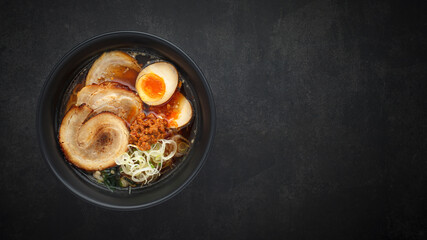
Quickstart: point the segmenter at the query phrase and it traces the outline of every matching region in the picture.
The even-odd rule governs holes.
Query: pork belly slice
[[[92,85],[86,86],[80,90],[77,96],[77,100],[76,105],[78,106],[82,104],[85,104],[94,110],[95,113],[99,113],[105,111],[111,112],[124,119],[127,123],[131,124],[135,119],[137,115],[141,112],[143,107],[142,102],[138,95],[123,85],[118,83],[110,82],[105,82],[98,85]]]
[[[83,104],[80,106],[75,106],[70,109],[64,117],[59,130],[59,142],[62,149],[67,160],[79,168],[91,171],[102,170],[116,165],[115,160],[120,156],[127,151],[128,140],[129,136],[129,131],[124,120],[112,113],[108,112],[104,112],[94,115],[91,108]]]

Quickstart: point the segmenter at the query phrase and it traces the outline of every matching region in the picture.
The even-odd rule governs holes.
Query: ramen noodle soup
[[[65,158],[81,176],[97,185],[112,190],[127,190],[143,188],[162,180],[183,162],[190,151],[192,147],[196,129],[195,118],[195,104],[194,91],[185,78],[185,74],[179,72],[176,66],[158,54],[144,50],[119,49],[102,53],[86,65],[77,73],[67,91],[62,105],[58,135],[58,141]]]

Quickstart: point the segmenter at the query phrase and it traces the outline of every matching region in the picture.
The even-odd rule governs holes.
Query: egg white
[[[192,107],[189,101],[183,95],[179,93],[180,94],[179,99],[179,107],[178,112],[179,110],[179,115],[177,119],[175,119],[175,120],[177,124],[177,128],[183,127],[184,126],[189,123],[191,119],[193,114],[192,111]]]

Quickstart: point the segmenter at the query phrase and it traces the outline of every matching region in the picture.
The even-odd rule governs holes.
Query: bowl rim
[[[36,124],[37,136],[39,148],[46,163],[47,163],[54,174],[66,187],[71,192],[87,202],[108,209],[126,211],[148,208],[164,202],[175,196],[185,188],[198,174],[205,163],[212,148],[216,131],[216,110],[213,95],[211,89],[207,80],[203,73],[196,63],[179,47],[167,40],[158,36],[148,33],[136,31],[115,31],[96,35],[79,43],[66,52],[54,66],[50,71],[40,91],[37,103],[36,111]],[[190,65],[200,78],[207,97],[207,101],[210,107],[209,111],[210,125],[206,147],[197,166],[182,184],[167,195],[156,200],[145,204],[128,206],[116,205],[99,201],[91,197],[86,195],[74,187],[63,179],[59,171],[55,168],[51,162],[49,155],[49,150],[44,141],[41,112],[43,101],[46,98],[48,86],[54,82],[54,77],[61,68],[60,67],[75,53],[82,49],[91,42],[110,37],[118,36],[120,35],[133,35],[139,37],[148,38],[176,51]]]

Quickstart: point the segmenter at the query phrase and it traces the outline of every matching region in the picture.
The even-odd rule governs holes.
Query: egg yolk
[[[165,88],[166,90],[164,79],[159,76],[153,73],[149,73],[144,75],[143,74],[141,81],[141,87],[145,94],[152,99],[161,99],[165,93]]]

